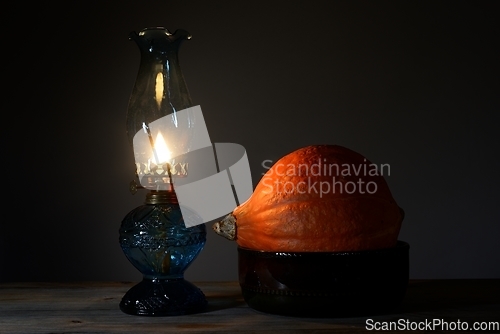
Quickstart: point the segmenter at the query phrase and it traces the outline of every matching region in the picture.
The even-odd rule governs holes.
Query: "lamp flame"
[[[167,146],[165,141],[161,133],[162,132],[158,132],[154,145],[154,149],[155,153],[154,156],[154,160],[157,165],[161,165],[170,162],[171,157],[171,153]]]

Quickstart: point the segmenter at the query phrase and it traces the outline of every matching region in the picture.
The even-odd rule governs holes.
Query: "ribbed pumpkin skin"
[[[250,198],[235,209],[232,214],[236,219],[238,245],[247,248],[266,251],[304,252],[337,251],[352,251],[395,247],[403,218],[403,213],[396,203],[383,176],[379,175],[375,176],[365,175],[363,168],[356,177],[353,167],[349,176],[341,176],[343,164],[356,167],[372,164],[358,153],[339,145],[315,145],[302,148],[283,157],[272,166],[262,178]],[[328,182],[332,186],[333,176],[336,181],[346,182],[351,181],[358,184],[360,178],[365,185],[369,182],[375,182],[377,191],[371,195],[361,187],[356,187],[355,193],[349,194],[338,186],[335,190],[320,194],[319,185],[323,182]],[[310,167],[320,161],[324,166],[339,165],[339,175],[336,168],[328,168],[317,175],[318,168]],[[316,191],[310,186],[317,182]],[[371,184],[370,190],[372,193],[375,185]],[[354,190],[351,183],[349,191]]]

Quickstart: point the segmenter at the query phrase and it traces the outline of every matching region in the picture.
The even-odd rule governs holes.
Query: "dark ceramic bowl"
[[[409,244],[399,240],[395,247],[386,249],[349,252],[267,252],[238,247],[238,259],[239,281],[244,299],[250,307],[258,311],[275,314],[306,317],[343,317],[382,314],[396,309],[403,299],[409,279]]]

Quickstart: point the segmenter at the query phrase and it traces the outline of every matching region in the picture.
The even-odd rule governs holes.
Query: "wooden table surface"
[[[0,333],[174,333],[219,333],[223,332],[253,333],[257,332],[280,333],[349,333],[366,332],[374,326],[388,326],[391,321],[409,330],[413,326],[424,326],[437,321],[448,322],[450,326],[468,326],[469,332],[474,325],[479,324],[493,332],[500,333],[500,279],[485,279],[481,280],[411,280],[404,300],[398,312],[384,315],[346,318],[299,318],[260,313],[248,307],[242,297],[238,284],[234,282],[193,282],[205,292],[210,307],[204,312],[198,314],[169,317],[145,317],[128,315],[119,310],[119,302],[127,290],[136,283],[128,282],[36,283],[0,283]],[[425,327],[437,331],[444,328],[437,324],[435,328]]]

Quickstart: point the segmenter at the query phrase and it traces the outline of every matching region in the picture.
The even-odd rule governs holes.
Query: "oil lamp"
[[[130,33],[129,39],[136,42],[141,56],[137,78],[131,94],[127,111],[127,134],[134,153],[136,178],[140,185],[134,180],[131,185],[131,189],[134,193],[139,187],[147,191],[145,203],[129,212],[122,221],[119,232],[119,243],[126,257],[143,275],[143,280],[131,288],[123,297],[120,303],[120,309],[127,314],[150,316],[163,316],[189,314],[202,311],[208,303],[202,291],[193,284],[184,279],[184,272],[205,246],[206,238],[206,228],[200,216],[194,211],[180,206],[175,190],[176,180],[187,176],[189,169],[189,154],[196,125],[196,121],[191,100],[178,60],[178,49],[182,42],[191,38],[190,34],[184,30],[177,30],[173,34],[163,27],[153,27]]]

